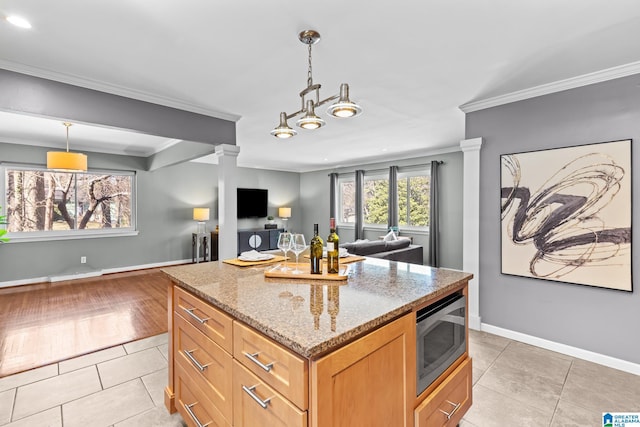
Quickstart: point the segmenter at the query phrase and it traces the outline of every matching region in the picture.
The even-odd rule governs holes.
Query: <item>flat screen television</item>
[[[263,189],[237,188],[237,218],[262,218],[267,216],[268,200],[268,190]]]

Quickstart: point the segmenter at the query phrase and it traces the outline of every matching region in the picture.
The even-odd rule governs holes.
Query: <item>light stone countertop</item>
[[[364,261],[349,264],[349,277],[347,281],[265,278],[264,270],[275,266],[237,267],[217,261],[166,268],[162,271],[176,281],[179,286],[217,307],[304,357],[312,359],[329,352],[424,304],[428,300],[438,297],[463,284],[472,278],[471,274],[449,269],[435,269],[431,267],[372,258],[368,258]]]

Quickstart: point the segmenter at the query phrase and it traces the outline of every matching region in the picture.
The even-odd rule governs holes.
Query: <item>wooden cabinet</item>
[[[176,406],[182,417],[189,427],[199,427],[203,426],[214,427],[230,427],[232,426],[210,401],[206,392],[199,387],[197,382],[187,372],[179,361],[175,366],[175,377],[174,384],[175,390]]]
[[[232,318],[193,295],[185,291],[178,287],[174,287],[174,311],[179,314],[198,330],[229,353],[232,354]]]
[[[209,339],[179,315],[177,313],[174,320],[174,356],[183,369],[206,395],[210,401],[228,422],[232,419],[232,387],[231,383],[232,357],[219,346]]]
[[[255,427],[259,426],[280,427],[306,427],[308,422],[307,412],[301,410],[255,375],[238,361],[234,360],[233,378],[234,422],[235,427]]]
[[[169,385],[166,390],[166,406],[171,411],[179,410],[188,426],[285,427],[451,427],[456,425],[470,406],[472,381],[471,359],[465,356],[457,367],[452,367],[433,384],[435,388],[416,398],[415,313],[409,313],[317,359],[306,359],[179,287],[175,285],[169,289],[171,315],[169,328],[173,344],[169,350]]]
[[[455,427],[460,421],[464,413],[470,408],[472,401],[472,363],[470,358],[466,358],[431,394],[427,396],[424,400],[415,410],[415,427]]]
[[[308,366],[307,361],[294,353],[242,324],[234,322],[234,358],[240,362],[251,372],[303,410],[307,410],[308,402]]]
[[[277,242],[279,234],[285,230],[280,228],[278,229],[272,229],[240,230],[238,232],[238,254],[246,251],[255,250],[260,251],[277,249]]]
[[[311,364],[311,402],[310,407],[311,427],[368,427],[409,426],[414,398],[411,394],[414,378],[411,378],[411,366],[415,364],[415,355],[410,354],[410,350],[415,348],[415,317],[409,314],[341,348]]]

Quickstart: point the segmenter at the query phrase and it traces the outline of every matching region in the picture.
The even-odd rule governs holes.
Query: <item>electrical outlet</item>
[[[82,256],[81,259],[81,263],[83,264],[87,262],[86,256]]]

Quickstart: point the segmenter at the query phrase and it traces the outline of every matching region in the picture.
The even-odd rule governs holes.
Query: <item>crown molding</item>
[[[529,88],[497,96],[470,102],[464,104],[459,107],[464,113],[468,113],[523,100],[571,89],[585,86],[631,75],[640,73],[640,61],[631,63],[587,74]]]
[[[210,109],[196,105],[177,99],[155,95],[150,93],[86,78],[78,76],[39,68],[4,60],[0,60],[0,68],[19,73],[81,87],[146,102],[213,117],[225,120],[236,122],[242,117],[240,115],[232,114]]]

